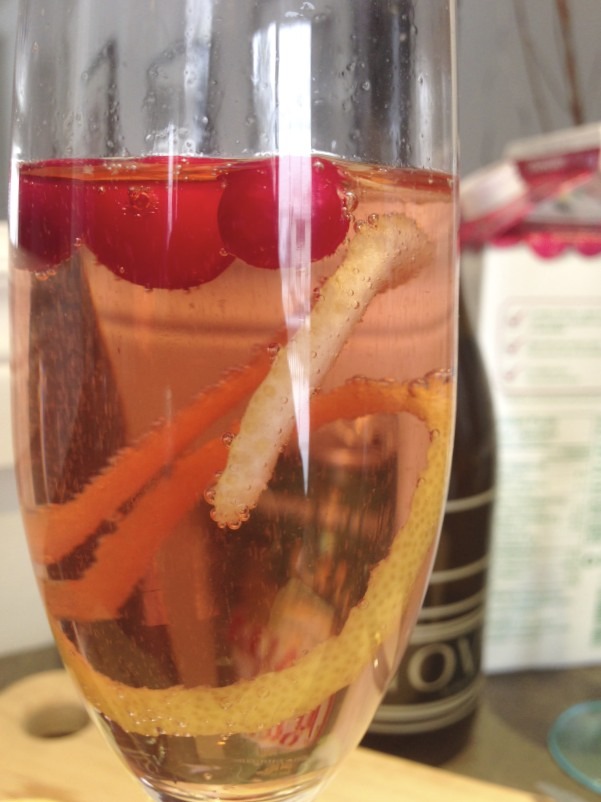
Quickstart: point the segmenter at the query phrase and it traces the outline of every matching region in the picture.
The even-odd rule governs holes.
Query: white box
[[[601,662],[601,257],[587,258],[570,249],[554,259],[541,259],[525,242],[506,247],[489,246],[464,261],[465,281],[472,289],[477,286],[476,328],[489,375],[497,419],[498,439],[498,490],[493,528],[493,543],[483,666],[487,672],[574,665]]]

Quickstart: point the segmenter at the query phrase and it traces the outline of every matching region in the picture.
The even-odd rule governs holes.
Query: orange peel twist
[[[399,623],[423,564],[428,558],[438,532],[448,469],[453,401],[452,384],[445,375],[432,375],[423,381],[400,384],[364,380],[340,387],[328,395],[329,403],[338,407],[338,417],[353,417],[368,407],[391,413],[408,412],[423,421],[430,434],[426,465],[417,483],[407,520],[394,537],[388,556],[373,568],[362,601],[352,609],[340,633],[320,643],[290,666],[222,687],[191,687],[175,686],[163,689],[135,688],[112,679],[95,670],[55,623],[55,636],[65,662],[94,708],[127,731],[151,737],[163,734],[174,736],[191,736],[259,732],[285,720],[307,713],[355,680],[375,654],[379,646]]]

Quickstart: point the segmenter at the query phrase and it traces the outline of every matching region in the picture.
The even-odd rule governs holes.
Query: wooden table
[[[121,765],[92,724],[86,721],[77,693],[62,668],[33,674],[10,684],[0,694],[0,800],[39,798],[62,802],[147,802],[147,798]],[[359,749],[349,757],[339,773],[321,795],[321,802],[473,802],[540,802],[548,797],[481,781],[444,770],[432,768],[366,750]]]
[[[544,747],[544,731],[555,710],[601,688],[601,668],[572,672],[551,672],[490,678],[471,744],[442,768],[436,769],[361,749],[352,754],[320,797],[320,802],[516,802],[542,802],[551,798],[559,802],[593,802],[600,798],[568,779],[553,763]],[[0,754],[0,801],[38,797],[58,802],[148,802],[146,798],[90,723],[80,728],[83,720],[78,695],[61,669],[54,649],[0,659]],[[57,737],[55,730],[72,733]]]

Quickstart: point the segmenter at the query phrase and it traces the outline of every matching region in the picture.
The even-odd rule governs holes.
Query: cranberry
[[[342,179],[340,171],[330,162],[322,158],[281,157],[254,163],[250,167],[232,170],[228,176],[218,212],[218,222],[224,244],[229,252],[253,266],[272,269],[293,264],[295,251],[302,255],[305,248],[305,237],[310,237],[310,249],[311,261],[316,261],[334,252],[344,239],[349,227],[349,220],[344,208],[341,189]],[[302,197],[304,178],[300,172],[310,166],[310,181],[305,182],[311,194],[305,201]]]
[[[117,181],[90,182],[85,189],[85,223],[83,239],[98,260],[116,274],[136,284],[151,288],[181,289],[188,288],[207,282],[219,275],[234,259],[225,252],[217,223],[217,211],[223,190],[217,181],[176,180],[171,183],[157,180],[135,182]]]
[[[18,240],[20,247],[36,257],[42,267],[53,267],[69,258],[75,241],[81,234],[79,185],[68,178],[59,178],[48,175],[37,175],[25,171],[20,174],[18,192]]]

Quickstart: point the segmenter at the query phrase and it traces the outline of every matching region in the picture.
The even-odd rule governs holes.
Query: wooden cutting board
[[[87,721],[77,693],[65,671],[58,670],[33,675],[14,684],[0,694],[0,801],[39,797],[54,802],[148,802],[148,798],[129,775],[91,722]],[[319,798],[321,802],[442,802],[535,802],[541,802],[541,797],[485,783],[359,748],[348,758],[335,778]]]

